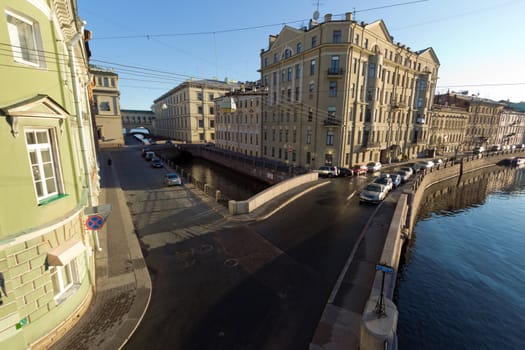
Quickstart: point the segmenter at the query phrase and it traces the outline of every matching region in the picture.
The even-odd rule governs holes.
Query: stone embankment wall
[[[395,345],[396,341],[391,337],[395,337],[397,325],[397,310],[392,301],[395,288],[396,278],[401,254],[404,241],[411,237],[417,218],[419,207],[425,195],[425,190],[434,184],[478,170],[493,166],[507,158],[525,156],[525,150],[514,150],[466,157],[459,161],[445,163],[438,167],[417,175],[410,188],[404,190],[399,199],[389,228],[382,253],[380,263],[390,265],[394,270],[394,277],[385,279],[384,286],[384,296],[386,300],[386,314],[380,326],[370,321],[370,316],[381,292],[382,272],[377,271],[369,299],[369,307],[366,307],[362,317],[360,348],[366,350],[379,348],[386,343]]]

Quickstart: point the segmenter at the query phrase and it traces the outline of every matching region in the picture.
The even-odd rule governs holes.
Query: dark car
[[[151,166],[155,168],[161,168],[163,167],[163,163],[161,159],[157,157],[154,157],[151,161]]]
[[[351,169],[345,168],[338,168],[339,170],[339,177],[348,177],[353,176],[353,171]]]
[[[142,148],[142,157],[145,157],[147,152],[153,151],[149,148],[147,146],[146,148]]]

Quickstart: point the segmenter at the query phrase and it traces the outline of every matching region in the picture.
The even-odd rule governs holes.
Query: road
[[[138,148],[128,147],[112,152],[112,159],[118,173],[153,282],[153,293],[149,308],[141,324],[126,346],[129,349],[307,349],[329,295],[348,256],[375,206],[359,205],[357,193],[369,179],[362,177],[332,179],[330,183],[306,194],[264,221],[239,222],[223,216],[224,212],[208,205],[207,200],[186,186],[169,188],[161,186],[161,178],[166,169],[155,169],[142,159]]]

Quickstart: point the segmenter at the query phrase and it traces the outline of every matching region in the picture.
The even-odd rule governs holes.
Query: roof
[[[154,100],[154,104],[155,103],[173,94],[178,91],[183,89],[187,87],[200,87],[213,89],[228,90],[235,89],[240,87],[240,83],[236,81],[221,81],[210,79],[202,79],[200,80],[188,80],[184,82],[173,88],[156,99]]]

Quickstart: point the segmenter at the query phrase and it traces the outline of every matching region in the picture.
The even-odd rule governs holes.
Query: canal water
[[[466,178],[460,185],[456,179],[429,189],[426,202],[420,213],[420,218],[414,230],[415,236],[407,249],[398,279],[395,301],[399,311],[398,336],[400,349],[525,349],[525,169],[499,168],[495,171],[480,173],[474,177]]]
[[[237,200],[245,200],[269,187],[269,184],[231,170],[214,163],[198,158],[193,158],[177,165],[183,168],[185,173],[190,172],[193,178],[202,183],[208,184],[213,190],[220,190],[226,199]]]

